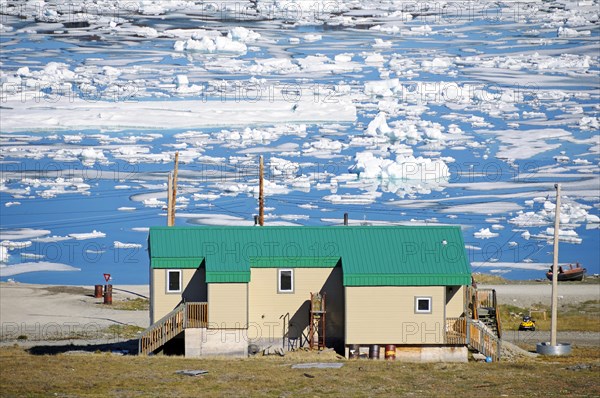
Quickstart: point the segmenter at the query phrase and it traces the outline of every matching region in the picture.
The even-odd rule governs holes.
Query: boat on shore
[[[558,277],[558,281],[582,281],[586,272],[586,268],[581,267],[579,263],[576,263],[576,265],[569,264],[569,268],[565,270],[561,265],[559,268]],[[546,273],[546,277],[551,281],[553,276],[552,268]]]

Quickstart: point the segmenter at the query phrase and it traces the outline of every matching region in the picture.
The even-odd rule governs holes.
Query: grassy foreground
[[[244,359],[190,359],[160,356],[146,357],[113,355],[109,353],[83,354],[34,355],[19,347],[0,348],[0,393],[1,397],[44,396],[72,397],[99,396],[145,397],[274,396],[278,397],[333,396],[437,397],[442,396],[502,396],[513,397],[600,396],[600,348],[575,349],[570,357],[546,357],[513,363],[503,362],[496,363],[474,362],[458,364],[447,363],[425,364],[361,360],[345,361],[342,369],[291,369],[292,364],[301,362],[340,361],[335,355],[299,352],[280,357],[259,357]],[[181,369],[201,369],[209,371],[208,375],[194,377],[175,374]]]

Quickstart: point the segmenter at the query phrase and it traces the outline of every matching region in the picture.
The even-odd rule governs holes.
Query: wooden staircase
[[[493,361],[499,361],[501,354],[501,327],[495,289],[478,289],[471,287],[467,287],[466,291],[467,297],[467,309],[465,312],[466,316],[455,318],[447,318],[446,323],[446,344],[466,345],[470,348],[479,352],[487,357],[491,357]]]
[[[179,305],[174,309],[158,321],[153,324],[142,333],[139,339],[138,348],[139,354],[149,354],[154,352],[181,333],[187,328],[206,328],[208,323],[208,304],[200,302],[187,302]]]
[[[472,318],[480,321],[499,338],[501,338],[501,328],[498,308],[497,307],[496,291],[493,289],[472,289],[473,293],[471,296],[472,298],[472,307],[473,309]]]
[[[469,325],[469,346],[474,349],[496,361],[500,359],[501,341],[501,326],[497,302],[496,291],[493,289],[478,289],[470,286],[467,290],[469,307],[471,310],[471,318],[467,322]]]

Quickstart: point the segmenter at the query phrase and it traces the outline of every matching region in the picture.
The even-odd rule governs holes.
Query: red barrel
[[[112,285],[109,284],[105,286],[104,295],[104,304],[112,304]]]
[[[379,345],[374,344],[369,346],[369,359],[376,360],[380,359],[380,349]]]
[[[360,355],[360,345],[356,344],[351,344],[353,345],[349,345],[349,359],[358,359]]]
[[[386,345],[385,348],[385,359],[388,360],[395,360],[396,356],[396,346],[394,345]]]
[[[95,285],[94,296],[96,298],[102,298],[103,296],[103,286],[101,285]]]

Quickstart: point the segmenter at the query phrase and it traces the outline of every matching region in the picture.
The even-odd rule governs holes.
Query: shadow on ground
[[[132,339],[130,340],[122,341],[111,343],[85,344],[70,343],[63,345],[43,345],[43,344],[31,347],[27,351],[33,355],[52,355],[68,353],[76,354],[80,354],[102,352],[111,352],[126,355],[137,355],[138,351],[138,339]]]

